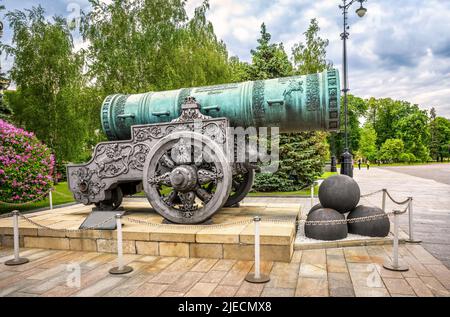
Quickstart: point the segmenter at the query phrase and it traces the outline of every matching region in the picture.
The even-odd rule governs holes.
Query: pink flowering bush
[[[16,127],[0,119],[0,201],[12,203],[21,203],[33,200],[47,192],[52,186],[52,175],[55,163],[54,157],[49,148],[40,142],[32,133]]]

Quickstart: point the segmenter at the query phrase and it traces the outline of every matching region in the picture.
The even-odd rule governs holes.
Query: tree
[[[443,117],[431,116],[430,129],[432,137],[432,140],[430,148],[431,154],[437,161],[443,161],[445,157],[450,157],[450,120]]]
[[[52,21],[47,21],[42,7],[38,6],[22,11],[7,12],[6,17],[13,32],[12,39],[12,46],[2,45],[2,49],[8,54],[14,56],[14,63],[10,73],[12,80],[17,84],[17,94],[8,101],[15,114],[14,119],[22,126],[35,132],[38,138],[43,141],[57,154],[57,158],[67,160],[76,159],[82,149],[86,131],[82,114],[85,112],[86,104],[80,102],[81,89],[84,84],[82,74],[83,56],[73,52],[73,45],[69,28],[65,20],[59,17],[54,17]]]
[[[317,20],[315,18],[310,21],[310,24],[307,30],[304,34],[306,39],[305,43],[299,43],[294,45],[292,49],[292,53],[294,69],[294,73],[302,75],[320,72],[326,69],[330,69],[334,66],[332,63],[326,60],[326,48],[330,41],[322,39],[317,35],[320,30]]]
[[[82,17],[81,34],[90,43],[87,52],[90,79],[100,88],[103,95],[120,92],[133,93],[155,91],[221,83],[229,81],[228,55],[224,43],[216,38],[212,25],[205,16],[209,6],[207,0],[195,10],[194,17],[189,20],[185,11],[185,0],[113,0],[108,4],[95,0],[89,0],[93,9]]]
[[[323,173],[323,169],[328,152],[328,147],[326,141],[326,134],[319,132],[305,132],[299,133],[282,134],[280,137],[280,157],[279,168],[277,172],[273,174],[258,174],[256,180],[254,188],[261,191],[291,191],[300,189],[311,183],[312,181]],[[255,80],[265,79],[288,76],[301,73],[295,72],[285,52],[282,44],[270,43],[271,35],[267,31],[264,22],[261,26],[260,36],[257,48],[251,51],[252,55],[252,63],[250,66],[250,79]],[[324,70],[319,68],[322,63],[323,55],[318,55],[305,61],[303,70],[313,69]],[[311,45],[316,45],[309,41],[306,46],[299,44],[306,49]],[[302,58],[299,54],[298,61]],[[315,34],[312,38],[316,38]]]
[[[360,122],[360,118],[364,117],[366,113],[368,107],[366,101],[359,97],[349,94],[348,97],[348,137],[349,151],[354,154],[359,148],[360,137],[361,133]],[[344,131],[345,121],[345,110],[343,104],[343,98],[341,98],[340,117],[340,132],[331,132],[327,140],[330,144],[332,154],[340,156],[340,154],[344,152],[345,144],[345,135]]]
[[[387,139],[392,139],[397,138],[403,140],[405,147],[405,152],[413,154],[419,161],[426,161],[430,158],[428,149],[430,141],[429,120],[426,110],[421,110],[418,105],[403,101],[393,100],[389,98],[380,99],[370,98],[368,102],[369,109],[367,119],[372,122],[377,134],[377,146],[381,146]]]
[[[397,162],[399,161],[401,156],[404,151],[404,144],[402,140],[400,139],[387,139],[382,145],[380,149],[379,158],[384,161],[391,162]]]
[[[359,151],[363,157],[367,158],[370,162],[376,159],[377,152],[376,141],[377,137],[376,132],[372,125],[370,123],[366,123],[362,129],[361,128],[361,132],[359,144]]]
[[[282,44],[270,43],[271,35],[267,31],[265,23],[261,24],[260,37],[257,41],[259,45],[257,46],[255,50],[251,50],[252,58],[252,63],[250,67],[250,80],[258,80],[290,76],[292,73],[292,66]]]
[[[250,80],[250,64],[240,61],[238,57],[237,56],[233,56],[229,58],[230,78],[230,82],[241,82],[245,81]]]

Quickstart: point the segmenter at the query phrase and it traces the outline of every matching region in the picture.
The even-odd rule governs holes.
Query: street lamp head
[[[366,14],[367,10],[367,9],[363,7],[362,2],[361,0],[360,5],[360,6],[356,11],[357,15],[361,18]]]

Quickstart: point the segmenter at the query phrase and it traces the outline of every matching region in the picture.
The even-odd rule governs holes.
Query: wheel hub
[[[197,185],[197,172],[195,167],[188,165],[182,165],[175,168],[170,174],[170,180],[172,187],[176,190],[180,192],[184,192],[194,190]]]

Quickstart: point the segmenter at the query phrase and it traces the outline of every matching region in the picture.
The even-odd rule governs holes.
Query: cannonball
[[[307,221],[305,224],[305,237],[321,240],[337,240],[342,239],[347,237],[348,230],[346,222],[334,224],[308,224],[308,221],[317,221],[340,220],[345,220],[345,216],[335,210],[327,208],[322,208],[312,211],[307,217]]]
[[[348,232],[354,234],[365,236],[376,237],[384,237],[388,235],[390,230],[390,222],[388,217],[381,217],[370,220],[358,222],[348,222]],[[369,216],[384,214],[386,213],[383,210],[377,207],[373,207],[361,205],[359,205],[352,211],[347,215],[347,220]]]
[[[326,179],[325,179],[319,188],[319,198],[321,205],[325,208],[330,208],[342,213],[347,213],[354,209],[357,205],[360,199],[360,189],[356,181],[351,177],[344,175],[334,175]]]
[[[318,209],[323,208],[321,204],[319,203],[315,205],[309,210],[308,214],[309,214],[314,211]]]

